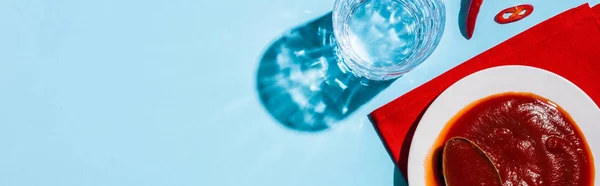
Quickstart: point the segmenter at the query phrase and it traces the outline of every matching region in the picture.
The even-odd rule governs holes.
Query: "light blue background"
[[[259,58],[270,44],[287,30],[323,15],[332,10],[333,0],[245,0],[229,1],[207,0],[115,0],[89,1],[66,0],[0,0],[0,185],[13,186],[155,185],[224,186],[258,185],[263,186],[334,186],[400,185],[402,179],[394,176],[395,168],[366,115],[375,109],[469,58],[538,23],[569,8],[582,4],[585,0],[485,0],[473,39],[467,41],[460,35],[457,19],[460,1],[447,0],[447,23],[444,36],[438,48],[426,62],[396,82],[335,127],[319,133],[304,133],[291,130],[277,123],[265,110],[259,100],[255,82]],[[536,9],[530,17],[514,24],[498,25],[491,20],[501,9],[521,3],[532,3]]]

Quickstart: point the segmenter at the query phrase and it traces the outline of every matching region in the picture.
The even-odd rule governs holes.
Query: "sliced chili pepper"
[[[532,5],[528,4],[522,4],[524,5],[520,5],[508,8],[501,11],[496,15],[495,20],[497,23],[502,24],[506,24],[518,21],[528,16],[532,13],[533,13],[534,8]],[[506,14],[511,14],[507,17],[505,17]]]
[[[484,0],[471,0],[469,7],[468,13],[467,14],[466,23],[467,31],[466,29],[467,35],[467,39],[469,39],[472,37],[476,23],[477,17],[479,13],[481,5],[482,5],[483,1]]]

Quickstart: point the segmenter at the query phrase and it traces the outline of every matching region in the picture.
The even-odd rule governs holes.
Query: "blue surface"
[[[459,0],[447,0],[447,23],[444,36],[438,48],[428,60],[416,69],[400,79],[332,128],[314,133],[301,132],[285,127],[274,120],[261,103],[256,87],[256,76],[259,60],[268,46],[286,31],[328,13],[333,5],[333,0],[308,0],[300,1],[278,0],[230,1],[190,0],[152,1],[130,0],[79,1],[73,0],[2,0],[0,8],[0,185],[12,186],[151,185],[213,185],[226,186],[257,185],[264,186],[399,185],[403,182],[366,115],[375,109],[458,64],[543,20],[585,2],[581,0],[531,0],[485,1],[474,36],[469,42],[461,36],[458,26]],[[537,8],[530,17],[514,24],[498,25],[491,20],[498,11],[518,3],[531,3]]]

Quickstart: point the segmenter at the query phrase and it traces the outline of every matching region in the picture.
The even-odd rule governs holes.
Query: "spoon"
[[[483,150],[472,141],[462,137],[454,137],[447,141],[443,150],[442,165],[444,180],[447,186],[473,186],[477,185],[496,186],[502,186],[503,183],[498,170]]]

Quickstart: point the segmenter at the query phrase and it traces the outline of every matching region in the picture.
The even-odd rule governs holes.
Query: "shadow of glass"
[[[329,13],[306,24],[290,30],[268,47],[261,59],[257,73],[257,87],[260,99],[267,111],[281,124],[291,129],[307,132],[313,132],[325,130],[337,122],[341,121],[367,102],[392,83],[394,80],[379,82],[359,78],[341,68],[335,54],[333,39],[332,14]]]

